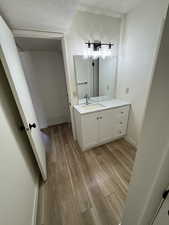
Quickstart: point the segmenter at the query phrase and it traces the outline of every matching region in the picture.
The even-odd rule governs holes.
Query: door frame
[[[12,31],[15,39],[16,37],[31,38],[35,38],[50,39],[54,40],[52,39],[60,40],[61,42],[62,51],[63,57],[64,66],[66,82],[68,97],[68,101],[70,113],[70,117],[72,126],[73,137],[75,138],[76,137],[75,132],[74,114],[73,112],[72,101],[71,87],[71,83],[69,75],[68,56],[66,41],[65,37],[63,33],[56,32],[52,32],[37,30],[31,30],[17,29],[13,29]]]

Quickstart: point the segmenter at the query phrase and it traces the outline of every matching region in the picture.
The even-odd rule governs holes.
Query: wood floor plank
[[[126,176],[125,177],[125,178],[129,183],[130,179],[131,171],[132,171],[128,165],[126,165],[131,163],[127,163],[122,154],[121,156],[117,150],[116,152],[116,148],[113,148],[108,145],[106,145],[108,152],[109,154],[110,152],[112,156],[116,162],[118,166],[120,173],[121,173]]]
[[[51,144],[47,156],[48,181],[43,185],[44,207],[43,205],[44,215],[44,225],[118,225],[121,221],[128,191],[128,187],[130,180],[136,152],[136,149],[124,140],[120,140],[113,142],[82,152],[76,141],[74,141],[70,125],[66,124],[50,127],[47,131],[51,138]]]
[[[101,146],[100,148],[103,152],[101,156],[99,153],[98,160],[102,168],[105,170],[106,174],[108,174],[109,178],[109,180],[112,184],[112,187],[110,191],[111,193],[115,193],[119,194],[119,190],[125,197],[127,194],[127,188],[128,186],[125,181],[121,176],[118,171],[116,162],[113,161],[109,155],[110,154],[107,149],[106,146]]]
[[[122,140],[118,140],[113,143],[115,145],[113,146],[117,146],[124,152],[129,154],[133,161],[135,159],[136,153],[136,148],[128,143],[128,142],[123,139]]]
[[[117,157],[116,158],[120,159],[129,173],[131,173],[131,172],[133,168],[133,160],[128,153],[129,152],[126,152],[123,150],[120,149],[122,148],[116,145],[113,145],[113,143],[109,143],[105,145],[108,147],[109,151],[111,151],[115,153],[113,154]]]
[[[94,205],[93,207],[95,207],[98,213],[99,220],[102,225],[106,224],[115,225],[114,223],[115,221],[112,213],[109,206],[108,206],[106,198],[105,198],[98,182],[95,175],[95,171],[93,171],[93,169],[91,165],[93,165],[93,159],[89,156],[91,155],[85,154],[87,161],[90,166],[89,170],[90,170],[91,181],[92,180],[90,187],[89,185],[89,189],[91,193],[91,197],[93,201]]]
[[[102,166],[104,165],[110,172],[110,179],[112,173],[112,178],[118,180],[121,185],[127,190],[129,180],[130,176],[130,175],[123,166],[123,164],[118,160],[114,157],[114,154],[108,150],[106,145],[100,147],[102,151],[102,154],[98,156],[99,161]],[[115,178],[114,177],[115,175]]]
[[[87,160],[88,157],[88,162],[92,161],[92,165],[90,162],[91,165],[92,173],[97,181],[99,186],[102,191],[102,194],[105,196],[107,196],[111,194],[114,189],[114,184],[110,178],[110,176],[105,169],[100,163],[98,159],[95,154],[94,155],[92,151],[90,151],[85,154]]]

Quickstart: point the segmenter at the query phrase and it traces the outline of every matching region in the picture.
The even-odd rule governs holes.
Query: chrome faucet
[[[86,105],[90,104],[89,103],[89,95],[87,94],[86,93],[84,97],[86,100]]]

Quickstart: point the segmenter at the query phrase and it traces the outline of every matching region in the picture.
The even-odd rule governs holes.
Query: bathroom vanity
[[[87,105],[85,104],[74,105],[74,112],[76,128],[77,140],[80,146],[83,151],[88,149],[92,147],[107,143],[114,140],[121,138],[125,136],[127,131],[128,120],[130,107],[130,103],[117,99],[108,100],[91,103]]]
[[[104,58],[100,57],[94,59],[92,58],[88,58],[86,59],[82,56],[76,55],[74,58],[76,84],[79,101],[79,105],[74,105],[74,115],[76,127],[76,132],[77,140],[82,150],[85,150],[117,139],[125,136],[127,131],[128,120],[130,105],[129,103],[119,99],[115,99],[116,87],[117,57],[108,57]]]

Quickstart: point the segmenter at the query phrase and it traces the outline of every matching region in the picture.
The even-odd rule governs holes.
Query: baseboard
[[[90,149],[93,148],[106,144],[110,143],[111,142],[116,141],[125,137],[126,136],[120,136],[116,138],[111,138],[101,142],[97,144],[88,146],[84,148],[80,147],[82,151],[85,151]]]
[[[45,225],[45,219],[46,211],[45,213],[46,208],[44,207],[46,207],[45,202],[46,202],[45,187],[45,183],[42,182],[40,185],[39,190],[38,205],[38,210],[37,221],[37,225]]]
[[[35,197],[34,202],[33,212],[32,221],[32,225],[36,225],[37,218],[38,206],[38,202],[39,188],[39,178],[38,176],[36,183]]]
[[[126,135],[124,139],[136,148],[138,147],[138,145],[131,137],[127,136]]]
[[[53,125],[57,125],[68,122],[69,121],[67,117],[68,116],[59,116],[57,117],[48,119],[47,124],[48,127]]]

